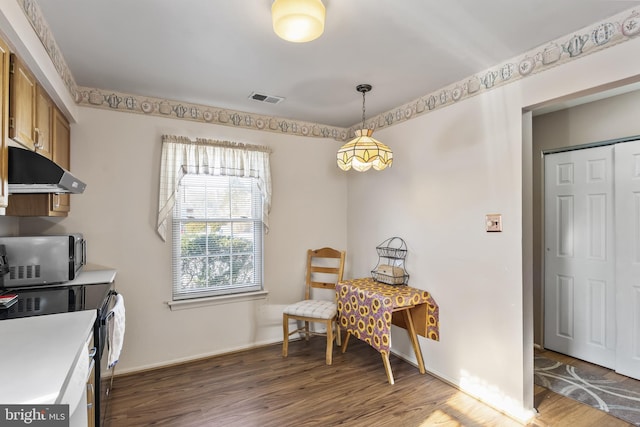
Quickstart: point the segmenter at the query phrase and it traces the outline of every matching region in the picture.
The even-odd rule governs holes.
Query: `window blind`
[[[177,188],[173,219],[173,299],[177,300],[262,290],[263,267],[262,260],[264,226],[262,221],[263,199],[257,179],[245,177],[185,174]]]

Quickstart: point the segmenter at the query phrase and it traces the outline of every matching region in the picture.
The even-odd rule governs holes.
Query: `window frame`
[[[200,174],[186,174],[176,188],[175,201],[172,218],[172,232],[173,236],[172,251],[172,301],[177,302],[193,300],[204,300],[214,298],[232,298],[264,292],[264,240],[266,232],[262,217],[262,213],[264,201],[262,197],[258,180],[252,177],[246,177]],[[233,284],[231,276],[229,282],[216,288],[210,285],[203,289],[185,290],[181,291],[182,275],[182,236],[183,224],[194,223],[205,223],[208,230],[208,224],[221,224],[230,226],[231,243],[233,246],[233,223],[252,222],[253,248],[251,253],[253,261],[253,283]],[[212,179],[224,179],[228,182],[225,187],[229,198],[228,216],[220,217],[186,218],[182,216],[181,210],[183,199],[184,182],[190,182],[194,177],[200,177],[204,180]],[[233,180],[239,180],[250,181],[251,187],[250,218],[243,216],[233,217],[232,210]],[[208,261],[218,256],[207,252],[203,255]],[[210,239],[208,231],[205,234],[206,243]],[[232,259],[233,251],[231,246],[228,256]],[[213,187],[214,191],[223,187],[219,185]],[[207,181],[204,181],[202,188],[206,188]]]

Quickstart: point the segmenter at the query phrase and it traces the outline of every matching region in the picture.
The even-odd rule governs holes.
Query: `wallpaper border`
[[[493,89],[519,80],[629,40],[640,34],[640,15],[632,8],[542,45],[490,68],[415,99],[405,104],[370,118],[366,122],[366,126],[372,129],[388,127],[454,104]],[[56,69],[76,103],[81,106],[215,124],[309,137],[330,138],[341,142],[354,137],[354,131],[360,128],[360,123],[346,128],[221,108],[210,105],[195,104],[182,101],[131,94],[97,88],[81,87],[77,85],[49,28],[42,15],[36,0],[17,0],[47,52]]]

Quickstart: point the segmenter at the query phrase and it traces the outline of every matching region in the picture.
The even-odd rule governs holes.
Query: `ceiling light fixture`
[[[376,170],[382,170],[392,165],[393,158],[393,154],[390,148],[384,144],[371,137],[373,129],[365,129],[365,94],[373,88],[368,84],[361,84],[356,87],[357,91],[362,93],[363,98],[362,115],[362,128],[355,131],[356,137],[341,147],[337,153],[337,163],[341,170],[347,171],[352,168],[361,172],[366,171],[372,167]]]
[[[283,39],[292,42],[309,42],[319,37],[323,33],[325,17],[325,7],[321,0],[275,0],[272,5],[272,12],[273,28],[276,34]]]

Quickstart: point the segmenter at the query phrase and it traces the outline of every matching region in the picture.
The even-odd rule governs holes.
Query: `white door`
[[[615,281],[613,193],[613,146],[608,146],[545,155],[545,347],[549,349],[607,367],[613,368],[616,362],[615,309]]]
[[[616,239],[617,330],[616,371],[623,374],[640,380],[640,141],[633,141],[616,145],[615,151]]]

